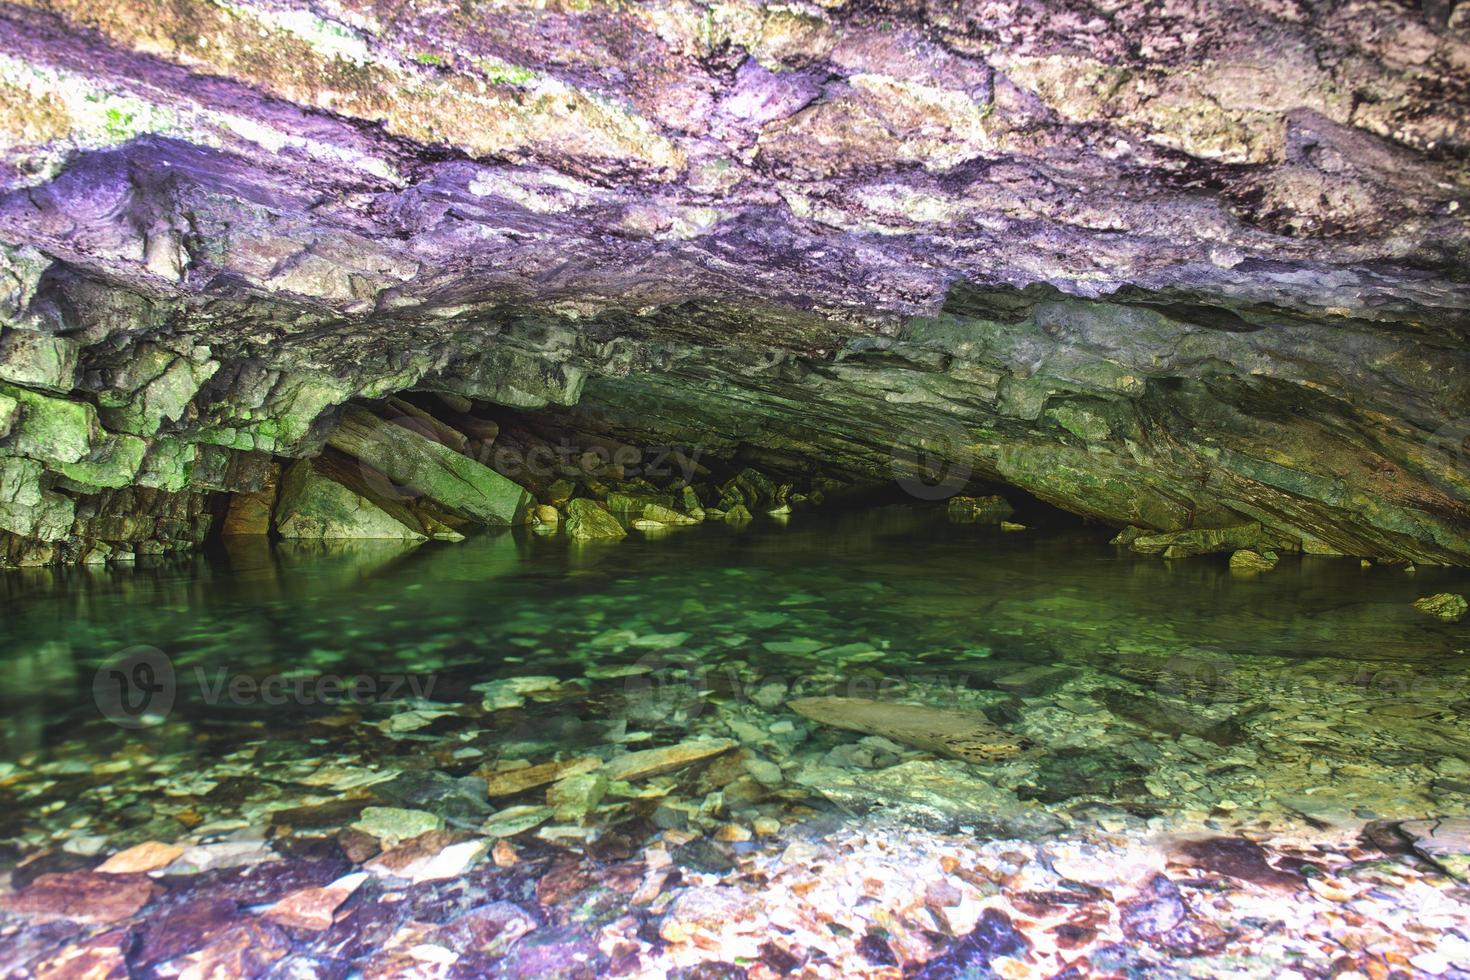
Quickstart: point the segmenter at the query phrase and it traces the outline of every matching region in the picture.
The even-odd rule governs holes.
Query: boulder
[[[997,524],[1009,517],[1014,511],[1013,506],[1001,496],[995,495],[981,497],[961,496],[950,497],[947,506],[947,514],[952,521],[963,523],[988,523]]]
[[[422,430],[382,419],[360,406],[348,405],[328,439],[329,446],[365,463],[387,476],[405,496],[426,498],[450,514],[488,526],[511,526],[525,523],[534,500],[526,490],[490,468],[425,435]]]
[[[573,540],[582,541],[603,539],[608,540],[618,540],[626,537],[627,532],[612,514],[600,507],[595,501],[585,498],[578,498],[567,502],[566,534]]]
[[[1244,549],[1257,549],[1264,535],[1260,524],[1251,523],[1227,527],[1211,528],[1196,528],[1188,530],[1145,534],[1134,537],[1129,545],[1134,552],[1147,555],[1161,555],[1167,558],[1181,558]]]
[[[319,473],[312,460],[300,460],[289,466],[283,475],[274,513],[275,530],[283,537],[319,540],[348,538],[422,540],[424,536],[401,523],[369,500]]]
[[[1464,596],[1452,593],[1440,593],[1421,598],[1412,603],[1415,609],[1449,623],[1458,622],[1467,613],[1467,601]]]

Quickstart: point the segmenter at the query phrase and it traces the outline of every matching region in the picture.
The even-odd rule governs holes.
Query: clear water
[[[975,776],[1060,810],[1084,804],[1211,819],[1285,813],[1403,815],[1460,810],[1470,802],[1470,777],[1457,775],[1470,754],[1470,632],[1413,610],[1414,598],[1440,591],[1470,592],[1465,571],[1360,566],[1356,560],[1287,556],[1272,573],[1242,577],[1214,558],[1171,562],[1122,554],[1093,528],[1007,533],[990,526],[948,523],[942,510],[896,507],[729,527],[715,524],[581,547],[524,532],[407,549],[390,543],[280,547],[244,541],[207,556],[135,569],[32,570],[5,574],[0,647],[4,734],[1,835],[33,841],[65,829],[36,815],[50,795],[102,794],[81,824],[104,835],[129,831],[127,792],[171,771],[234,767],[232,793],[198,792],[199,806],[222,813],[282,794],[251,785],[272,781],[271,762],[438,768],[458,777],[496,758],[541,761],[562,752],[649,748],[697,735],[732,736],[757,745],[796,778],[860,735],[803,723],[791,737],[777,723],[796,720],[778,696],[751,696],[776,680],[795,692],[880,696],[979,712],[1030,739],[1034,749]],[[140,647],[162,651],[172,668],[171,708],[121,728],[100,714],[93,681],[120,653]],[[476,683],[527,675],[582,679],[581,686],[508,710],[481,712]],[[321,676],[372,678],[357,704],[332,697]],[[455,713],[381,736],[392,715],[416,708]],[[764,807],[822,806],[820,794],[793,788]],[[1058,668],[1028,682],[1027,666]]]

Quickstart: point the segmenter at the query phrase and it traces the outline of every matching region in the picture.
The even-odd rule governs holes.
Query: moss
[[[14,400],[19,406],[18,418],[12,423],[7,449],[14,454],[40,460],[49,466],[80,461],[91,452],[94,441],[101,431],[96,411],[90,404],[45,395],[20,387],[0,383],[0,394]]]
[[[127,434],[117,434],[109,438],[104,446],[91,458],[77,462],[56,464],[52,469],[80,488],[89,491],[106,488],[119,488],[130,485],[141,469],[147,448],[146,440]]]

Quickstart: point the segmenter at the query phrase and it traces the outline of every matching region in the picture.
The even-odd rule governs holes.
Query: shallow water
[[[1125,555],[1093,529],[1016,532],[948,522],[942,510],[895,507],[848,514],[807,514],[735,528],[716,524],[583,546],[521,532],[407,549],[385,542],[327,547],[238,542],[209,556],[133,569],[51,570],[8,573],[0,661],[4,663],[4,771],[69,782],[11,781],[2,836],[32,844],[71,834],[132,837],[158,808],[126,810],[127,791],[184,769],[203,783],[169,790],[214,818],[284,804],[278,783],[308,765],[428,767],[459,776],[505,759],[539,762],[569,751],[615,754],[703,735],[735,738],[782,766],[788,785],[746,809],[784,818],[832,808],[820,785],[835,767],[864,777],[918,753],[862,752],[857,734],[808,724],[784,708],[782,694],[841,693],[979,711],[1033,743],[1026,753],[974,775],[1014,799],[1063,812],[1090,805],[1199,821],[1296,814],[1378,816],[1463,812],[1470,799],[1470,639],[1463,625],[1442,624],[1409,606],[1419,595],[1470,588],[1464,571],[1360,566],[1356,560],[1287,556],[1274,572],[1243,577],[1215,558],[1171,562]],[[530,674],[581,683],[488,713],[475,684]],[[118,714],[111,686],[165,678],[143,715]],[[51,816],[39,802],[65,790],[67,805]],[[396,725],[391,717],[424,708],[428,716]],[[158,671],[135,674],[139,648]],[[858,804],[884,806],[878,788]]]

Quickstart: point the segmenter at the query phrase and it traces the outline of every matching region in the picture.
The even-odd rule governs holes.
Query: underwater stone
[[[427,832],[444,829],[444,819],[428,811],[401,808],[368,806],[362,810],[359,820],[351,826],[389,844],[411,839]]]
[[[614,758],[605,765],[602,772],[610,781],[634,781],[679,770],[691,764],[716,756],[733,748],[737,743],[727,739],[704,739],[684,742],[675,745],[638,751]]]
[[[981,834],[1000,837],[1034,838],[1053,833],[1065,826],[1059,816],[1038,805],[1022,801],[1013,794],[976,777],[973,771],[962,763],[950,761],[912,761],[877,771],[851,770],[817,766],[803,769],[794,780],[842,807],[858,813],[878,813],[887,818],[947,833],[966,826]]]
[[[973,763],[994,763],[1016,755],[1025,747],[1024,739],[992,724],[983,713],[842,697],[814,697],[791,700],[787,706],[802,716],[823,724],[871,735],[879,735],[919,748]]]

